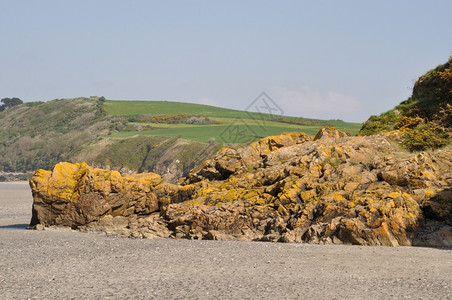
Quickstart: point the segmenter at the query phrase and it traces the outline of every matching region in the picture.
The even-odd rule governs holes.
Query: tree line
[[[23,103],[24,102],[20,99],[15,97],[13,98],[4,98],[0,100],[0,101],[2,104],[0,106],[0,112],[5,110],[9,108]]]

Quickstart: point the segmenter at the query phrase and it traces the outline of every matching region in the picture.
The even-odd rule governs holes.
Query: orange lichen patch
[[[318,151],[320,155],[324,158],[328,158],[331,157],[331,148],[329,148],[324,145],[321,145],[324,147],[319,147]]]
[[[55,165],[53,171],[37,170],[30,181],[30,185],[35,190],[45,194],[59,201],[65,201],[72,202],[77,201],[85,184],[84,181],[88,177],[93,190],[104,195],[108,195],[112,192],[118,192],[127,190],[144,191],[149,191],[151,187],[154,187],[161,182],[161,177],[153,173],[146,173],[122,177],[118,171],[113,171],[94,168],[89,166],[85,163],[74,163],[62,162]]]
[[[89,171],[89,166],[85,163],[78,164],[74,164],[66,162],[63,162],[56,165],[55,166],[48,180],[47,190],[47,194],[52,197],[70,202],[76,201],[80,195],[80,191],[77,189],[80,185],[80,181],[84,178]]]
[[[32,190],[36,193],[43,194],[47,194],[48,184],[49,178],[51,177],[52,173],[52,172],[47,170],[39,169],[34,174],[31,180],[30,181],[30,186]]]
[[[300,189],[297,187],[295,187],[287,190],[279,196],[280,201],[284,204],[295,203],[297,203],[297,198],[298,198],[300,193]]]
[[[288,146],[297,144],[302,143],[306,141],[312,140],[312,137],[304,133],[300,132],[291,133],[274,136],[269,136],[251,144],[249,147],[256,150],[261,156],[267,155],[271,152],[284,146]]]
[[[153,173],[139,173],[141,174],[136,174],[123,177],[123,184],[122,189],[125,191],[130,190],[134,191],[138,190],[147,192],[151,190],[151,188],[156,186],[161,183],[162,180],[160,175]]]
[[[335,139],[348,136],[348,134],[347,133],[336,130],[334,127],[328,126],[330,127],[325,127],[319,130],[319,131],[314,138],[314,141],[324,138],[331,138]]]
[[[359,182],[349,182],[344,185],[343,190],[347,192],[351,192],[357,189],[359,185]]]
[[[401,193],[399,192],[391,192],[390,194],[386,195],[385,199],[386,198],[395,199],[399,197],[401,197]]]
[[[381,220],[381,224],[378,228],[374,229],[374,232],[381,244],[385,246],[399,246],[399,244],[390,231],[387,223],[385,220]]]
[[[314,189],[310,190],[304,191],[300,193],[300,198],[305,202],[314,200],[317,195],[316,191]]]
[[[274,202],[275,198],[267,194],[263,194],[263,195],[254,197],[249,199],[249,206],[260,205],[258,206],[263,206],[268,205]]]
[[[378,209],[381,215],[389,215],[390,211],[391,212],[395,205],[393,201],[392,200],[389,200],[385,201],[381,201]]]
[[[338,157],[343,157],[344,155],[344,148],[340,146],[335,146],[331,149],[333,150],[331,151],[336,153]]]
[[[122,181],[123,181],[122,177],[118,171],[112,171],[94,168],[91,168],[90,171],[89,176],[92,182],[94,190],[104,195],[106,195],[112,192],[119,192],[122,188]]]

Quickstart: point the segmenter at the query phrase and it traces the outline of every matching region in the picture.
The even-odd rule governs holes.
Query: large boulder
[[[38,170],[30,181],[34,198],[32,226],[43,228],[50,226],[64,226],[84,230],[100,230],[110,233],[139,237],[162,237],[229,240],[256,240],[267,241],[398,246],[403,245],[452,246],[452,150],[412,154],[401,150],[394,138],[399,134],[391,133],[365,137],[352,137],[331,128],[324,128],[314,137],[299,133],[269,137],[239,149],[222,148],[214,159],[205,162],[177,185],[163,183],[159,175],[151,173],[123,177],[117,172],[92,168],[85,164],[60,163],[51,171]]]
[[[119,172],[90,167],[85,163],[71,163],[63,162],[56,164],[53,171],[37,170],[30,181],[33,197],[33,213],[30,225],[40,227],[60,226],[78,229],[98,228],[108,230],[116,230],[128,228],[143,218],[148,219],[156,213],[158,217],[161,206],[169,203],[185,200],[177,198],[181,195],[190,195],[189,188],[163,183],[160,175],[152,173],[145,173],[127,176],[121,176]]]

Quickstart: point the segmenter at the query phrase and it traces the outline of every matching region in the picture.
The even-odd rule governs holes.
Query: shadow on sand
[[[28,229],[26,228],[30,225],[28,223],[26,224],[16,224],[0,226],[0,230],[4,229],[17,230],[23,230]]]

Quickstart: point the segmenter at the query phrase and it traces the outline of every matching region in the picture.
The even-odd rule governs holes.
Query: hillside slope
[[[452,130],[452,55],[447,62],[429,71],[418,79],[413,88],[412,96],[408,99],[402,102],[393,109],[386,112],[378,116],[371,116],[363,125],[360,131],[360,135],[367,135],[399,129],[405,133],[404,146],[410,150],[421,150],[438,148],[447,145],[450,141]]]
[[[204,105],[163,101],[106,101],[102,96],[88,98],[60,99],[46,102],[38,102],[21,104],[0,112],[0,180],[10,179],[13,172],[31,172],[40,168],[50,168],[59,161],[78,162],[87,162],[94,166],[119,170],[125,174],[151,171],[161,174],[166,181],[175,182],[187,174],[191,169],[202,161],[211,157],[225,143],[241,144],[254,141],[264,136],[286,132],[303,131],[311,133],[324,125],[334,125],[343,130],[357,133],[357,124],[337,120],[329,121],[278,116],[278,120],[270,115],[252,113]],[[15,174],[16,178],[24,179],[19,174]],[[234,124],[239,119],[240,124]]]
[[[108,118],[101,111],[101,104],[97,99],[77,98],[68,100],[56,100],[43,103],[41,102],[23,104],[4,111],[0,115],[0,171],[14,172],[19,171],[29,171],[45,166],[50,166],[61,160],[69,160],[87,144],[102,136],[108,135],[111,129],[116,126],[115,118]]]
[[[0,171],[3,179],[12,179],[11,173],[28,172],[41,168],[48,168],[60,161],[79,162],[87,161],[96,166],[117,169],[125,173],[129,173],[153,171],[161,174],[169,181],[176,181],[203,159],[210,157],[218,149],[219,145],[181,140],[175,137],[133,136],[118,138],[111,137],[112,133],[120,131],[127,128],[128,122],[124,117],[106,114],[102,99],[98,97],[55,100],[43,103],[39,102],[22,104],[0,113]],[[22,174],[15,174],[16,178],[23,179]]]

